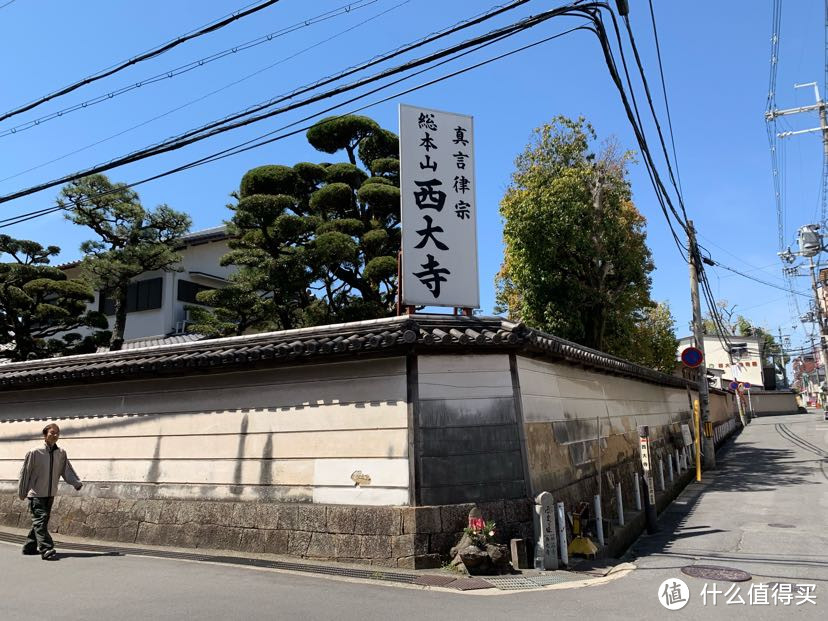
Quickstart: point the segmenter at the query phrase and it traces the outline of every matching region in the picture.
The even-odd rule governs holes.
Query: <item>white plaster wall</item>
[[[765,392],[755,393],[751,390],[751,403],[756,414],[771,413],[797,413],[798,409],[798,404],[794,393],[782,392]]]
[[[635,432],[638,425],[666,425],[678,421],[680,416],[688,411],[689,407],[686,391],[627,378],[600,373],[561,363],[551,363],[518,356],[517,358],[524,418],[525,423],[563,421],[577,419],[594,420],[599,417],[603,422],[601,434]]]
[[[59,423],[63,434],[59,444],[66,449],[79,474],[97,495],[107,495],[106,490],[119,490],[151,497],[234,499],[270,497],[326,503],[396,505],[408,504],[408,430],[405,359],[394,358],[210,375],[22,391],[0,392],[0,490],[13,491],[24,452],[41,441],[41,430],[47,421]],[[370,478],[370,484],[357,486],[351,476],[358,471]]]

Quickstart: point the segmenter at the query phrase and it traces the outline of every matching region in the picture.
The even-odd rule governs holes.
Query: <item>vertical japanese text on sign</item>
[[[474,165],[473,119],[469,116],[399,105],[400,135],[400,172],[402,231],[402,280],[403,304],[479,308],[477,252],[477,228]]]

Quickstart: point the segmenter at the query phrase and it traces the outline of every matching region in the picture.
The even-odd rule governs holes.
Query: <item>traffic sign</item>
[[[730,389],[735,391],[736,390],[739,388],[739,383],[735,381],[731,381],[728,386],[729,388]]]
[[[686,347],[681,354],[681,359],[684,365],[690,368],[697,368],[702,364],[703,356],[701,350],[695,347]]]

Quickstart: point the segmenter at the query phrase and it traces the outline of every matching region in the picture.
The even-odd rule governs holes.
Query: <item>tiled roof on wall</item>
[[[48,385],[123,380],[254,366],[269,366],[358,357],[369,357],[410,353],[467,353],[512,352],[580,365],[604,372],[632,377],[657,384],[680,387],[694,384],[576,344],[498,317],[462,317],[422,314],[233,337],[169,344],[0,365],[0,390],[41,387]]]

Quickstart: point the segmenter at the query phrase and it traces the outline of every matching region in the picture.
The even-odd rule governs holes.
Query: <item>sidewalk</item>
[[[582,570],[558,571],[523,570],[518,574],[499,576],[468,576],[455,571],[435,569],[411,570],[343,563],[331,561],[317,562],[271,554],[234,554],[221,550],[178,548],[102,542],[67,536],[60,536],[54,541],[59,557],[72,557],[77,551],[97,556],[141,556],[182,561],[214,563],[270,570],[298,572],[350,579],[376,581],[398,586],[405,585],[461,591],[495,591],[534,590],[550,588],[574,588],[599,584],[623,576],[635,567],[630,564],[594,563],[584,564]],[[0,544],[22,545],[26,535],[22,530],[0,526]]]

